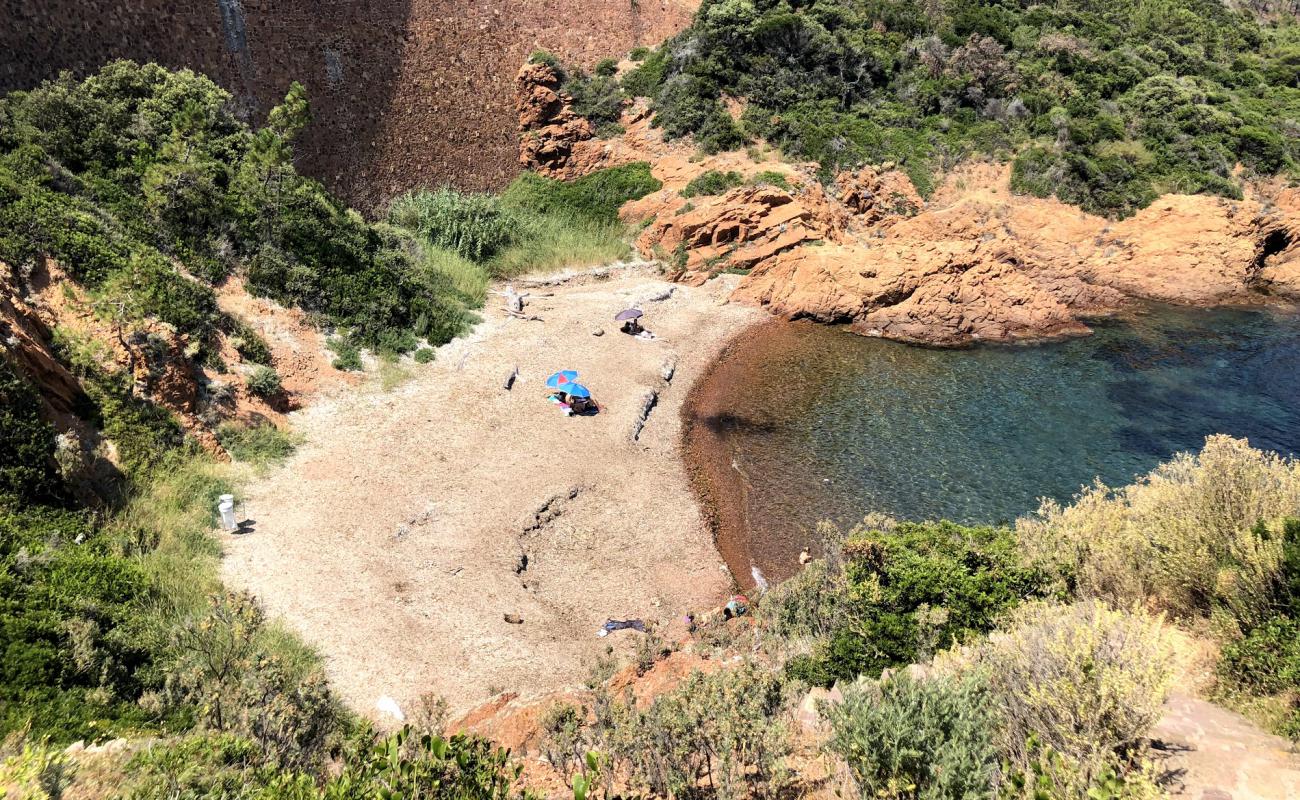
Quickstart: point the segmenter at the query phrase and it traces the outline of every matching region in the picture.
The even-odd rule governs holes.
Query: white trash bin
[[[229,494],[224,494],[219,497],[218,511],[221,518],[222,525],[225,530],[232,531],[239,529],[236,521],[234,509],[234,496]]]

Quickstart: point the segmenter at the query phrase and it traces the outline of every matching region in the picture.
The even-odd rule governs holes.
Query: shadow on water
[[[752,418],[744,415],[729,413],[699,415],[693,419],[694,423],[702,426],[711,433],[719,436],[728,434],[741,433],[750,435],[775,433],[777,426],[770,418],[760,419]]]
[[[1209,434],[1224,433],[1249,439],[1253,445],[1291,455],[1300,448],[1300,319],[1263,310],[1198,310],[1155,307],[1127,318],[1099,322],[1094,336],[1034,347],[982,347],[953,351],[914,347],[852,336],[831,328],[790,324],[738,344],[713,396],[724,398],[701,423],[724,443],[715,457],[732,459],[751,482],[740,517],[748,521],[744,545],[751,561],[773,580],[792,573],[801,547],[817,548],[816,522],[828,518],[847,526],[873,510],[908,519],[946,518],[968,523],[995,523],[1030,514],[1044,497],[1067,503],[1082,486],[1098,478],[1110,485],[1126,484],[1177,452],[1198,449]]]

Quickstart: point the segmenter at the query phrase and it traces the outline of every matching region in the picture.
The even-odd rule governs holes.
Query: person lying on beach
[[[558,391],[549,395],[548,399],[552,402],[557,404],[565,415],[571,415],[574,413],[572,403],[578,398],[568,398],[567,394],[561,391]]]

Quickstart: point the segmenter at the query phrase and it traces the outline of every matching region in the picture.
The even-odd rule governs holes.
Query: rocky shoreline
[[[687,140],[665,142],[643,100],[627,107],[623,135],[598,139],[588,121],[576,115],[549,66],[533,64],[518,77],[522,165],[567,180],[613,165],[647,160],[664,188],[622,208],[623,220],[644,226],[635,244],[642,255],[668,264],[672,280],[697,285],[727,271],[744,275],[733,296],[783,318],[847,324],[858,334],[923,344],[953,347],[983,341],[1038,340],[1088,334],[1087,317],[1109,314],[1144,299],[1194,307],[1300,301],[1300,190],[1278,180],[1248,184],[1244,199],[1169,193],[1125,220],[1108,220],[1057,200],[1011,193],[1009,165],[970,161],[947,173],[931,197],[923,199],[898,165],[886,164],[841,173],[827,186],[817,178],[817,165],[773,160],[760,149],[701,156]],[[734,187],[720,194],[686,197],[689,182],[707,173],[731,176]]]

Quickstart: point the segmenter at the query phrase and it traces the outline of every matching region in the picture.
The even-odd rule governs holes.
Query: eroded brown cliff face
[[[301,81],[309,91],[314,119],[305,136],[300,167],[361,208],[374,209],[405,189],[446,183],[472,189],[500,189],[518,172],[514,80],[519,67],[533,49],[547,49],[569,61],[587,64],[624,53],[637,44],[655,44],[687,25],[697,0],[480,0],[468,3],[449,0],[59,0],[0,0],[0,91],[29,88],[67,68],[81,76],[118,57],[204,71],[233,94],[255,122],[284,95],[291,81]]]

